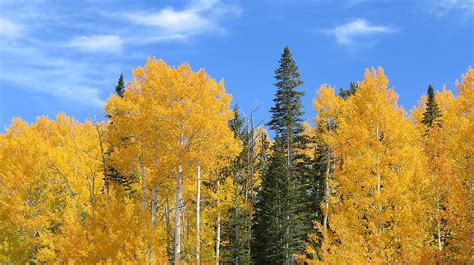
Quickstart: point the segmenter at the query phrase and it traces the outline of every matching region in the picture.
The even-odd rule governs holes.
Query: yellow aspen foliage
[[[2,194],[0,200],[2,207],[2,213],[9,213],[1,218],[2,227],[7,226],[2,231],[2,255],[8,260],[21,262],[30,260],[38,262],[50,260],[56,256],[55,235],[64,224],[64,219],[67,208],[72,207],[77,215],[91,213],[96,193],[100,190],[102,178],[100,167],[98,148],[94,143],[96,138],[91,123],[81,124],[63,114],[59,114],[54,121],[41,116],[36,122],[30,126],[16,118],[3,138],[0,170]],[[12,244],[20,244],[12,249]]]
[[[324,263],[339,264],[353,264],[406,262],[413,263],[418,262],[426,236],[425,231],[425,199],[423,195],[428,183],[423,179],[424,159],[421,147],[417,140],[417,134],[402,108],[397,106],[397,96],[392,89],[387,89],[388,81],[382,68],[366,70],[364,80],[359,83],[356,94],[343,101],[335,96],[334,89],[323,85],[319,91],[319,97],[315,99],[315,108],[318,112],[317,124],[325,124],[331,130],[322,129],[321,139],[335,151],[336,160],[333,179],[330,180],[329,217],[327,230],[321,225],[317,225],[322,237],[322,247],[317,251],[308,246],[308,253],[313,256],[309,263],[319,260]]]
[[[106,112],[112,121],[109,125],[108,138],[114,147],[114,151],[111,157],[111,163],[122,172],[127,173],[134,172],[141,175],[142,189],[142,209],[147,203],[151,193],[157,190],[157,202],[166,202],[170,208],[162,207],[155,213],[152,206],[151,219],[155,216],[166,216],[167,221],[159,223],[167,233],[166,237],[173,239],[175,245],[167,247],[174,250],[174,263],[182,261],[190,262],[197,258],[198,233],[202,242],[211,242],[214,237],[213,226],[214,221],[201,218],[212,218],[195,212],[197,204],[207,207],[213,207],[209,200],[213,180],[209,178],[215,171],[216,162],[224,157],[231,158],[240,152],[240,147],[228,125],[228,121],[234,116],[230,108],[231,96],[225,92],[223,81],[217,82],[208,76],[204,70],[193,72],[188,64],[183,64],[174,69],[161,60],[149,58],[144,66],[133,70],[133,80],[128,84],[124,97],[112,96],[105,107]],[[201,244],[202,248],[201,255],[212,256],[213,249],[210,244]],[[197,179],[197,166],[203,169],[200,179]],[[206,226],[200,227],[196,232],[197,219]],[[201,196],[205,204],[198,201]]]
[[[436,99],[442,114],[442,125],[434,128],[427,128],[421,123],[422,115],[426,109],[426,96],[421,99],[418,107],[412,110],[412,116],[423,138],[425,153],[430,162],[426,175],[431,180],[432,192],[431,223],[430,230],[432,234],[430,245],[428,245],[431,260],[439,262],[456,263],[468,263],[473,261],[472,249],[473,245],[472,239],[473,227],[469,220],[472,216],[472,206],[474,202],[472,196],[473,154],[474,116],[473,112],[474,98],[474,77],[472,68],[468,68],[467,73],[463,75],[460,82],[456,82],[456,88],[457,96],[445,88],[436,94]]]
[[[316,145],[315,141],[316,133],[315,129],[307,122],[303,122],[303,129],[302,136],[306,138],[309,142],[304,150],[296,150],[303,154],[307,157],[311,159],[314,159]]]
[[[243,258],[247,264],[260,253],[252,253],[252,238],[258,234],[253,228],[261,176],[267,170],[272,152],[272,140],[263,126],[253,127],[252,116],[247,125],[230,108],[232,96],[225,91],[224,81],[217,82],[203,70],[193,71],[187,62],[176,67],[154,58],[148,58],[144,66],[132,70],[133,78],[120,96],[110,95],[104,110],[107,121],[78,121],[64,114],[58,114],[54,119],[39,117],[31,125],[17,117],[0,137],[0,263],[11,264],[41,263],[102,264],[221,264]],[[410,117],[398,103],[398,99],[382,68],[365,70],[364,80],[353,86],[348,97],[338,96],[332,86],[321,85],[313,102],[316,115],[314,128],[304,122],[302,136],[309,141],[304,149],[295,149],[312,178],[303,184],[310,186],[304,193],[311,198],[311,205],[305,209],[318,211],[305,253],[296,255],[298,262],[310,264],[350,264],[421,263],[474,264],[472,177],[474,173],[474,71],[470,67],[455,85],[456,93],[444,88],[434,96],[430,87],[429,97],[422,97]],[[440,109],[439,123],[426,123],[427,104],[434,109],[433,97]]]

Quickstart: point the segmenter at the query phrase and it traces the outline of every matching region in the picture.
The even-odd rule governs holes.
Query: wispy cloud
[[[64,58],[53,56],[45,52],[41,49],[23,46],[19,47],[7,46],[1,46],[0,51],[3,60],[9,63],[8,67],[4,67],[3,62],[0,66],[1,71],[0,80],[17,86],[22,89],[35,91],[43,93],[59,99],[80,103],[88,105],[98,106],[104,103],[102,99],[103,95],[104,81],[98,72],[92,70],[96,68],[95,64],[80,62]],[[108,79],[107,74],[103,78]]]
[[[389,26],[373,25],[363,18],[359,18],[352,21],[342,25],[336,27],[326,32],[334,36],[339,44],[346,46],[350,46],[354,44],[355,39],[364,36],[372,36],[378,34],[392,33],[396,31],[393,27]]]
[[[433,0],[431,3],[431,12],[436,14],[439,15],[443,15],[453,10],[464,11],[473,16],[474,12],[474,0]]]
[[[151,51],[140,46],[166,42],[183,42],[204,33],[220,34],[225,31],[224,20],[228,17],[237,17],[241,11],[240,6],[223,3],[229,0],[185,0],[184,6],[160,6],[155,9],[151,8],[149,3],[129,2],[119,5],[113,4],[108,1],[100,1],[93,5],[81,3],[65,3],[47,1],[7,0],[0,0],[0,92],[5,92],[1,88],[7,86],[12,89],[18,89],[38,92],[50,96],[52,100],[57,99],[72,103],[97,107],[103,103],[108,93],[112,91],[119,73],[130,68],[132,53],[143,52],[143,59]],[[78,55],[76,50],[83,54]]]
[[[16,37],[20,34],[21,30],[21,26],[5,18],[0,17],[0,36],[8,38]]]
[[[64,46],[78,49],[84,52],[107,52],[107,53],[120,51],[122,48],[122,41],[120,37],[116,35],[97,35],[93,36],[79,36],[75,37],[71,40]]]
[[[214,31],[224,31],[218,22],[226,15],[240,15],[241,9],[237,6],[224,4],[217,0],[200,0],[198,1],[191,1],[185,8],[178,10],[172,7],[166,7],[157,11],[151,12],[136,12],[124,14],[125,18],[139,25],[151,27],[155,27],[161,30],[157,40],[168,39],[174,39],[181,40],[192,35],[197,35],[205,32]]]
[[[188,32],[193,30],[206,29],[213,26],[210,22],[198,14],[198,13],[187,10],[183,11],[176,11],[171,8],[166,8],[155,13],[143,14],[138,13],[130,14],[127,17],[133,22],[144,25],[149,26],[156,26],[161,28],[168,32],[173,33]]]

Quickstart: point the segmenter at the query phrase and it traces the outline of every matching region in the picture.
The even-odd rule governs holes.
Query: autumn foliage
[[[55,119],[40,117],[31,125],[17,117],[0,137],[0,262],[20,264],[31,262],[67,263],[216,264],[223,260],[221,248],[230,253],[231,216],[246,215],[249,223],[240,233],[248,233],[252,226],[254,195],[258,190],[265,167],[266,148],[273,144],[262,127],[251,131],[252,150],[247,148],[230,125],[236,114],[231,108],[231,96],[225,90],[223,81],[217,82],[203,70],[194,72],[187,63],[173,68],[161,60],[149,58],[144,66],[133,70],[133,77],[122,94],[110,96],[105,107],[106,121],[78,121],[64,114],[58,114]],[[369,264],[437,262],[466,264],[473,262],[472,185],[474,157],[474,72],[471,67],[456,85],[456,93],[446,89],[436,93],[435,98],[441,114],[436,116],[439,123],[424,124],[427,98],[423,97],[409,115],[397,102],[397,96],[382,68],[367,70],[353,95],[341,98],[329,84],[321,86],[314,101],[316,129],[305,123],[303,134],[312,141],[300,152],[310,159],[317,159],[317,148],[325,148],[328,168],[323,175],[327,183],[318,204],[323,215],[306,237],[306,250],[299,254],[295,262],[313,264]],[[244,151],[262,155],[251,161],[252,171],[244,182],[236,165],[243,166]]]

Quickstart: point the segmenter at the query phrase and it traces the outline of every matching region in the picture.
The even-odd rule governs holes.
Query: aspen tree
[[[365,78],[357,87],[357,93],[340,104],[327,104],[335,106],[332,117],[337,128],[326,136],[326,142],[331,145],[341,162],[334,168],[334,180],[329,182],[330,190],[329,201],[330,205],[328,227],[318,226],[323,238],[321,249],[317,251],[309,249],[308,252],[327,263],[350,263],[417,262],[422,252],[422,246],[427,238],[425,218],[426,202],[420,194],[426,191],[427,184],[422,175],[424,160],[415,130],[403,111],[397,104],[397,97],[392,89],[387,89],[388,81],[380,67],[378,70],[366,71]],[[323,102],[324,94],[337,102],[333,89],[323,86],[319,92],[321,96],[315,103]]]
[[[211,161],[224,153],[226,148],[232,150],[231,146],[237,146],[233,141],[233,136],[227,125],[228,120],[232,117],[232,113],[229,109],[230,97],[225,91],[223,82],[218,83],[212,79],[202,70],[194,73],[186,63],[176,68],[168,67],[164,62],[153,58],[147,60],[144,68],[138,68],[133,71],[134,77],[125,93],[123,100],[117,97],[113,97],[106,109],[110,111],[119,111],[125,114],[123,119],[114,120],[112,131],[116,128],[123,126],[121,130],[130,129],[132,144],[137,143],[140,149],[145,151],[139,158],[149,167],[157,167],[153,171],[158,173],[167,172],[174,175],[176,183],[175,190],[174,231],[174,263],[179,265],[181,258],[181,235],[184,228],[182,223],[183,205],[183,193],[187,190],[186,185],[189,173],[185,172],[197,161]],[[137,128],[132,128],[134,124],[142,124]],[[113,152],[120,154],[120,147],[118,152]]]
[[[423,97],[419,102],[419,107],[412,109],[412,116],[420,132],[423,136],[426,156],[430,159],[427,175],[430,179],[433,187],[431,213],[433,221],[430,230],[433,234],[431,244],[426,246],[432,253],[430,259],[439,262],[454,263],[458,262],[467,263],[472,262],[472,251],[468,234],[472,234],[472,225],[469,220],[472,216],[472,176],[472,166],[473,143],[472,138],[473,132],[473,103],[474,77],[472,68],[468,68],[467,73],[461,77],[461,82],[456,82],[457,97],[449,90],[445,88],[441,91],[436,93],[435,98]],[[435,114],[441,111],[442,117],[430,114],[434,104],[440,107]],[[433,124],[427,128],[426,124]],[[432,117],[437,119],[426,119]]]

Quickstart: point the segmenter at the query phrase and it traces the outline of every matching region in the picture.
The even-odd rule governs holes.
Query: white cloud
[[[452,10],[462,10],[466,11],[473,16],[474,12],[474,0],[437,0],[433,2],[433,7],[432,5],[431,11],[435,13],[435,14],[442,15]]]
[[[163,29],[167,32],[173,33],[188,32],[195,30],[206,29],[212,26],[210,22],[201,16],[198,13],[191,10],[180,11],[176,11],[171,8],[165,8],[156,13],[144,14],[131,14],[127,17],[132,21],[136,23],[148,26],[155,26],[159,27]]]
[[[59,4],[51,2],[39,3],[24,0],[19,6],[17,1],[12,1],[6,4],[0,0],[0,72],[0,95],[2,86],[10,86],[14,89],[37,92],[71,103],[79,103],[83,106],[100,106],[109,92],[113,90],[119,73],[129,68],[130,56],[134,53],[139,53],[142,60],[148,55],[148,49],[140,49],[139,46],[162,42],[174,42],[185,41],[192,37],[205,32],[223,32],[222,21],[227,17],[240,14],[240,10],[237,6],[224,4],[218,0],[188,0],[183,8],[171,7],[155,10],[139,10],[135,13],[129,13],[128,19],[112,15],[131,8],[117,9],[116,5],[105,4],[101,10],[108,10],[108,14],[94,8],[85,8],[79,12],[73,8],[70,13],[68,4]],[[79,57],[72,49],[91,54]],[[66,32],[77,32],[71,37],[64,38]],[[143,15],[143,17],[132,17],[137,14]],[[109,53],[116,53],[112,58]],[[96,33],[98,28],[102,33]]]
[[[11,38],[15,37],[20,33],[21,29],[21,27],[13,22],[7,19],[0,17],[0,36]]]
[[[87,63],[74,60],[49,55],[45,50],[33,47],[10,45],[12,46],[0,45],[0,54],[2,54],[2,60],[0,60],[0,80],[16,86],[21,89],[34,91],[43,93],[50,96],[71,102],[94,106],[100,106],[104,103],[103,99],[105,90],[110,86],[110,78],[108,75],[111,71],[99,63]],[[103,71],[97,71],[101,66]]]
[[[97,35],[93,36],[78,36],[69,41],[66,47],[70,47],[78,49],[84,52],[107,52],[107,53],[120,51],[122,48],[122,41],[120,37],[116,35]]]
[[[336,40],[339,44],[349,46],[353,44],[355,38],[362,36],[366,36],[385,33],[391,33],[395,31],[395,29],[389,26],[383,26],[371,25],[366,19],[359,18],[345,24],[339,26],[331,30],[327,31],[330,34],[335,36]]]
[[[187,37],[210,31],[224,31],[219,25],[219,20],[225,15],[233,14],[234,15],[239,15],[242,11],[236,6],[224,4],[217,0],[198,0],[196,1],[191,1],[183,10],[177,10],[172,7],[167,7],[155,12],[138,12],[125,14],[125,17],[132,22],[142,26],[156,27],[162,30],[158,39],[174,39],[164,36],[178,36],[180,40]]]
[[[126,42],[135,45],[146,45],[156,43],[175,42],[186,41],[188,38],[188,36],[184,34],[179,33],[161,34],[157,33],[156,35],[149,32],[148,31],[148,35],[145,31],[145,33],[133,35],[123,40]]]

